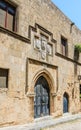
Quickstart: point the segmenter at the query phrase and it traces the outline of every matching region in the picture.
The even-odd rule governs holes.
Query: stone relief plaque
[[[34,40],[34,48],[36,48],[40,50],[41,48],[41,42],[39,38],[35,37]]]
[[[41,58],[44,60],[46,60],[46,53],[45,52],[41,52]]]
[[[48,44],[47,47],[47,53],[50,55],[52,55],[52,46]]]
[[[43,40],[42,39],[41,46],[41,50],[45,52],[46,52],[46,50],[47,42]]]
[[[46,58],[48,55],[52,55],[52,50],[53,52],[52,48],[53,49],[51,44],[48,43],[48,39],[44,36],[39,37],[41,38],[35,36],[34,39],[34,48],[38,50],[38,52],[39,50],[41,54],[41,58],[44,60],[46,60]]]

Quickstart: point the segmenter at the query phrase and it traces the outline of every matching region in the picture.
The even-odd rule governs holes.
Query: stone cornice
[[[18,34],[14,32],[2,27],[1,25],[0,28],[0,32],[2,32],[11,36],[17,39],[27,43],[30,43],[30,39],[29,39]]]
[[[64,59],[71,62],[76,63],[76,64],[81,66],[81,63],[68,57],[61,54],[57,52],[56,51],[55,55]]]
[[[58,66],[53,64],[52,64],[42,61],[35,59],[27,57],[27,61],[31,61],[35,64],[36,63],[37,64],[38,63],[42,65],[46,65],[47,67],[51,67],[57,69],[58,69]]]

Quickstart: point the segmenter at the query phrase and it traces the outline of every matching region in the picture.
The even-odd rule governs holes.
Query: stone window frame
[[[0,82],[2,78],[3,81],[1,81],[5,83],[1,83],[4,85],[2,87],[0,84],[0,90],[4,89],[8,89],[8,83],[9,79],[8,81],[9,77],[9,69],[1,68],[0,69]],[[4,76],[4,80],[3,78]]]
[[[62,34],[61,36],[61,54],[64,56],[68,56],[68,42],[67,38],[65,38]]]
[[[17,5],[11,1],[9,0],[8,1],[4,0],[0,0],[0,2],[3,2],[3,5],[0,5],[0,9],[1,9],[6,13],[5,16],[4,25],[0,25],[7,29],[12,31],[17,32],[17,27],[18,29],[17,25],[18,27],[18,19],[17,21],[18,17],[18,10],[17,12],[18,8],[17,10],[18,6],[19,5]],[[9,13],[12,17],[13,15],[12,27],[10,28],[8,27],[8,23],[7,22],[9,17],[8,16]],[[5,8],[4,6],[5,4]],[[9,8],[10,8],[11,9],[9,9]],[[10,10],[10,13],[9,11]]]

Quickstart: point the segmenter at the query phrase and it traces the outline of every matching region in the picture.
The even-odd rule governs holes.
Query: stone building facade
[[[81,32],[74,24],[74,23],[65,16],[50,0],[0,0],[0,126],[14,125],[18,124],[22,124],[32,122],[37,118],[41,118],[48,115],[48,116],[52,115],[54,118],[62,115],[67,112],[73,114],[80,112],[81,107],[80,104],[80,91],[81,83],[80,79],[81,71],[81,55],[80,53],[78,59],[76,59],[75,54],[75,46],[77,43],[81,43]]]

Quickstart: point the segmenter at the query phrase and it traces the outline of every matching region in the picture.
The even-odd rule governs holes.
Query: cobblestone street
[[[78,120],[72,121],[71,121],[67,123],[59,124],[53,127],[45,129],[43,130],[81,130],[81,119]]]

